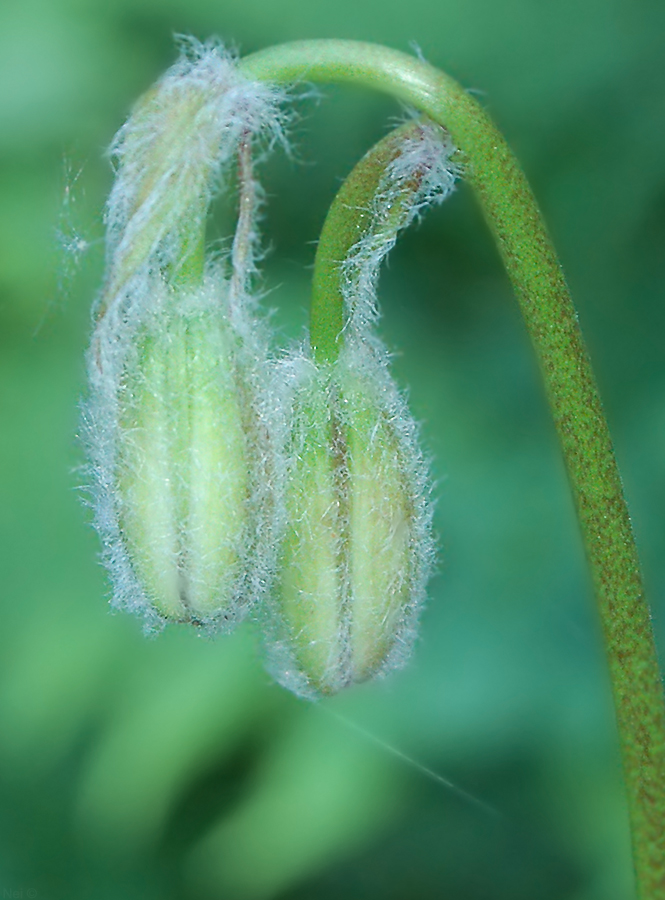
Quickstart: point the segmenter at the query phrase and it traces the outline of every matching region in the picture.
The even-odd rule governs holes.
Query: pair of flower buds
[[[235,61],[217,45],[188,41],[178,62],[138,104],[112,146],[118,172],[107,208],[108,250],[106,285],[95,308],[95,325],[88,359],[90,394],[85,410],[85,428],[94,482],[95,518],[114,588],[114,604],[142,613],[151,628],[173,620],[226,631],[250,612],[263,626],[269,670],[280,683],[304,696],[321,696],[385,672],[403,662],[411,646],[433,555],[428,477],[414,422],[388,371],[388,355],[374,331],[377,269],[399,232],[425,204],[442,198],[453,186],[452,149],[440,128],[415,120],[379,144],[341,190],[326,224],[337,257],[317,260],[316,272],[328,293],[338,291],[345,322],[326,353],[312,343],[275,358],[249,289],[254,263],[257,187],[251,171],[251,148],[258,138],[271,145],[282,138],[283,98],[276,89],[242,78]],[[238,158],[240,211],[229,265],[204,259],[203,244],[208,203]]]

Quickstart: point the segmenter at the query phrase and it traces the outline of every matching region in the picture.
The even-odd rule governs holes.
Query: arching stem
[[[665,706],[648,604],[645,598],[638,556],[609,433],[594,378],[565,280],[535,199],[514,156],[482,107],[449,76],[420,60],[387,48],[356,41],[302,41],[276,46],[243,58],[239,67],[248,77],[278,83],[301,82],[349,82],[379,89],[415,107],[446,128],[462,155],[466,176],[477,197],[515,289],[538,361],[566,464],[595,589],[611,677],[629,806],[638,892],[640,900],[665,900]],[[338,323],[330,319],[329,330],[335,339]]]
[[[372,206],[388,167],[402,151],[406,140],[415,136],[422,128],[422,124],[416,119],[397,128],[376,144],[355,167],[339,190],[327,214],[318,243],[313,275],[310,311],[310,343],[315,362],[332,362],[338,357],[344,327],[344,263],[352,247],[364,237],[373,224]],[[400,195],[396,195],[381,229],[382,233],[393,235],[401,228],[418,188],[418,173],[414,173],[411,183],[404,186]]]

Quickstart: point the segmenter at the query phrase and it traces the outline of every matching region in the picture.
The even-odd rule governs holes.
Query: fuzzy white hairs
[[[398,233],[428,204],[442,200],[454,186],[453,149],[442,129],[421,121],[410,133],[382,177],[363,236],[342,264],[346,321],[340,355],[332,364],[316,364],[306,348],[272,359],[266,325],[260,320],[250,291],[258,239],[256,224],[259,189],[252,170],[252,147],[283,141],[284,97],[277,89],[241,77],[234,59],[217,42],[181,41],[181,58],[139,102],[111,147],[118,174],[107,207],[107,275],[94,311],[94,328],[88,359],[90,390],[84,414],[97,526],[113,588],[113,604],[142,614],[149,629],[170,621],[189,622],[211,630],[229,629],[251,611],[265,630],[269,669],[280,683],[302,695],[316,697],[392,669],[408,656],[434,555],[430,483],[414,420],[389,371],[389,356],[375,331],[377,274]],[[215,193],[225,186],[230,165],[239,164],[239,217],[229,262],[204,260],[206,212]],[[409,199],[400,220],[385,226],[397,197]]]
[[[234,247],[236,280],[230,284],[221,263],[210,263],[188,277],[185,264],[203,243],[206,213],[212,197],[222,186],[240,148],[258,139],[269,144],[280,138],[283,119],[278,91],[239,76],[234,59],[217,43],[202,44],[184,40],[180,59],[137,105],[111,147],[118,174],[107,207],[107,272],[105,286],[94,309],[95,325],[88,357],[90,392],[84,411],[84,430],[91,463],[96,523],[113,586],[113,604],[144,614],[148,627],[159,627],[167,619],[196,622],[212,628],[228,628],[241,618],[269,580],[271,538],[264,524],[271,486],[267,478],[267,431],[259,413],[259,397],[264,388],[267,347],[240,269],[249,275],[253,269],[255,201],[247,199],[242,238]]]
[[[284,430],[279,443],[284,481],[278,494],[283,521],[277,531],[281,536],[275,588],[268,603],[268,664],[276,680],[302,696],[317,697],[403,666],[412,648],[435,553],[432,531],[431,483],[419,440],[417,425],[389,371],[389,354],[374,328],[378,318],[376,290],[380,265],[395,244],[396,236],[429,204],[443,201],[453,189],[457,170],[451,160],[455,150],[442,128],[416,120],[387,167],[372,200],[364,233],[340,265],[346,314],[344,338],[338,358],[330,364],[315,364],[307,346],[287,356],[277,367]]]

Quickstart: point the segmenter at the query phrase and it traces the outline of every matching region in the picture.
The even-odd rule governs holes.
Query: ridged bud
[[[248,290],[253,272],[258,188],[251,173],[251,144],[258,134],[273,143],[280,135],[279,93],[242,77],[233,58],[216,43],[183,42],[181,58],[139,102],[111,148],[118,170],[107,208],[107,278],[94,312],[95,321],[88,361],[90,392],[84,412],[84,429],[90,455],[96,526],[103,541],[103,556],[113,583],[113,604],[144,614],[149,627],[159,627],[165,620],[188,621],[214,628],[227,627],[239,620],[267,585],[271,568],[271,495],[269,431],[262,414],[260,396],[267,369],[267,346]],[[240,159],[238,220],[229,266],[204,261],[205,220],[212,195],[223,183],[229,164]]]
[[[269,561],[271,490],[268,440],[258,401],[264,351],[254,336],[231,321],[228,308],[228,283],[212,273],[198,290],[174,290],[155,280],[151,309],[136,330],[114,381],[93,381],[93,394],[86,410],[87,429],[95,479],[96,523],[103,540],[105,561],[113,580],[114,604],[142,613],[151,627],[163,620],[187,621],[225,629],[241,619],[266,582]]]
[[[415,621],[422,602],[433,551],[430,529],[431,514],[426,468],[417,444],[415,426],[386,369],[367,348],[356,347],[329,366],[318,366],[303,358],[290,360],[284,373],[291,389],[291,430],[285,446],[284,536],[280,546],[273,614],[271,669],[278,680],[302,695],[325,695],[395,667],[405,658],[415,634]]]
[[[116,469],[119,525],[137,577],[149,604],[161,615],[169,619],[202,621],[234,616],[245,557],[251,540],[248,529],[252,469],[251,414],[246,412],[248,386],[238,354],[238,342],[229,325],[204,295],[188,299],[189,310],[164,308],[141,332],[121,378]]]
[[[270,632],[269,666],[279,682],[305,696],[321,696],[391,670],[407,659],[434,554],[429,480],[414,421],[389,372],[389,355],[373,329],[378,317],[376,286],[380,264],[395,242],[398,233],[429,204],[440,201],[452,191],[456,172],[449,159],[455,151],[443,129],[422,120],[412,120],[379,142],[355,168],[338,193],[323,227],[314,270],[311,346],[282,362],[275,379],[283,384],[280,402],[287,420],[281,441],[283,518]]]

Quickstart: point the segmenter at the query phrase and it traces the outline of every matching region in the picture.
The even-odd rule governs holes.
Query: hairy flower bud
[[[453,189],[456,171],[450,160],[455,151],[444,130],[426,121],[413,119],[382,140],[359,163],[339,191],[324,225],[315,263],[311,348],[282,362],[276,378],[285,385],[281,401],[287,424],[281,442],[284,469],[282,534],[270,631],[270,667],[279,681],[304,696],[321,696],[389,670],[404,661],[415,636],[415,627],[433,557],[428,473],[418,445],[416,426],[389,372],[389,356],[373,329],[378,317],[376,286],[380,264],[394,244],[398,233],[429,204],[443,200]]]
[[[355,346],[330,366],[317,366],[303,358],[291,359],[284,373],[290,381],[291,430],[286,442],[286,471],[284,495],[285,530],[280,549],[273,613],[271,667],[277,679],[299,693],[313,696],[331,693],[397,666],[408,653],[431,562],[430,512],[426,469],[417,445],[415,425],[385,368],[368,347]]]
[[[248,289],[253,275],[258,187],[251,172],[251,143],[258,134],[273,142],[280,134],[279,92],[243,78],[234,60],[219,44],[184,41],[181,58],[138,104],[116,138],[112,151],[119,168],[107,208],[107,279],[97,306],[88,363],[90,390],[84,424],[91,461],[96,526],[102,538],[104,558],[113,581],[113,604],[141,612],[151,627],[168,619],[224,628],[239,620],[267,584],[271,554],[271,520],[269,431],[262,419],[260,396],[267,366],[267,349]],[[238,224],[231,254],[229,281],[221,262],[205,263],[203,254],[207,208],[231,161],[240,158]]]
[[[152,307],[125,353],[115,387],[98,383],[87,410],[89,436],[97,480],[97,524],[104,540],[106,560],[114,580],[115,603],[143,613],[156,625],[160,618],[226,627],[241,618],[265,578],[267,529],[257,523],[260,511],[270,505],[269,486],[264,469],[268,453],[257,402],[260,357],[254,342],[229,321],[227,285],[222,279],[210,276],[199,290],[176,291],[155,283]]]
[[[182,620],[229,616],[247,544],[251,467],[249,440],[252,429],[246,429],[247,387],[237,353],[237,340],[227,323],[209,303],[198,309],[191,299],[188,311],[166,309],[144,328],[122,378],[119,397],[119,424],[116,468],[119,522],[135,571],[150,604],[164,617]]]

